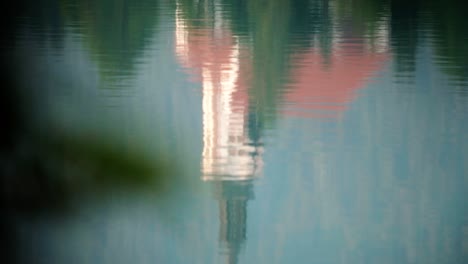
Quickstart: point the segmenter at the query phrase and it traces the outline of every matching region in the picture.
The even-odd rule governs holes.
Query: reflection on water
[[[318,38],[312,38],[308,48],[292,55],[292,69],[290,75],[290,81],[285,96],[285,114],[290,115],[317,118],[337,118],[346,110],[348,104],[358,96],[358,90],[364,88],[369,80],[380,70],[389,59],[389,44],[390,33],[388,20],[384,15],[374,21],[372,29],[363,29],[352,15],[343,11],[343,5],[347,5],[342,1],[331,1],[322,7],[322,14],[328,18],[328,23],[324,25],[319,35],[327,35],[326,43]]]
[[[247,223],[247,201],[253,197],[253,179],[261,173],[262,159],[262,148],[257,140],[249,139],[249,129],[254,130],[259,128],[248,126],[249,117],[248,96],[246,78],[249,60],[246,54],[241,54],[241,49],[239,41],[223,24],[227,23],[221,16],[218,4],[214,9],[214,28],[189,28],[183,19],[181,11],[178,6],[175,14],[176,20],[175,39],[177,55],[182,64],[198,74],[202,87],[203,125],[203,146],[201,170],[202,180],[213,182],[212,186],[219,208],[219,238],[223,255],[226,255],[227,263],[238,263],[238,256],[246,239]]]
[[[128,88],[132,85],[127,81],[133,77],[135,70],[136,63],[144,50],[153,34],[158,21],[158,10],[153,1],[147,0],[118,0],[111,3],[104,1],[87,1],[65,0],[60,3],[63,14],[66,20],[64,23],[69,26],[69,29],[82,36],[84,44],[91,55],[98,65],[100,76],[105,82],[101,85],[105,88]]]
[[[327,50],[328,54],[325,59],[322,55],[323,51],[319,48],[312,47],[293,57],[293,63],[294,67],[291,73],[291,82],[285,96],[286,114],[300,115],[314,117],[332,118],[337,117],[345,110],[347,105],[357,96],[358,90],[364,88],[369,78],[378,71],[389,58],[388,36],[388,23],[381,22],[372,38],[362,38],[352,25],[347,25],[348,21],[334,21],[333,33],[330,37],[330,44]]]
[[[99,131],[130,146],[143,145],[154,155],[162,145],[168,156],[175,157],[184,181],[176,184],[183,190],[168,208],[158,212],[152,200],[143,195],[118,194],[105,201],[84,199],[75,217],[64,221],[45,219],[25,225],[21,238],[25,241],[24,255],[38,256],[40,263],[61,263],[69,261],[99,263],[310,263],[461,263],[468,258],[468,215],[465,192],[468,188],[468,121],[468,53],[466,47],[467,20],[453,0],[428,0],[423,3],[394,0],[287,0],[265,1],[202,0],[153,1],[147,0],[94,1],[45,0],[35,8],[21,10],[17,34],[8,45],[18,68],[19,81],[37,102],[37,114],[66,129],[81,131]]]
[[[238,263],[238,258],[243,245],[247,238],[247,201],[253,198],[253,182],[249,180],[247,181],[215,181],[213,185],[218,203],[219,209],[219,221],[220,225],[219,230],[219,236],[221,251],[223,255],[226,255],[227,263],[233,264]]]
[[[258,129],[248,126],[248,101],[248,94],[245,77],[248,73],[247,55],[242,54],[239,40],[232,36],[231,32],[225,28],[217,27],[213,29],[189,29],[180,16],[180,9],[176,10],[176,52],[180,60],[199,74],[199,78],[202,85],[203,129],[202,178],[206,180],[243,180],[250,179],[258,175],[262,163],[260,154],[262,149],[257,140],[249,139],[249,129]],[[221,18],[215,14],[214,25],[222,25],[224,21],[216,21]]]

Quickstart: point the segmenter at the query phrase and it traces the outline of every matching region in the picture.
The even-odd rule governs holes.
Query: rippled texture
[[[126,146],[140,146],[153,156],[167,155],[177,166],[176,185],[181,191],[163,206],[143,192],[116,191],[107,198],[85,197],[78,199],[76,212],[66,218],[47,216],[24,222],[20,227],[21,255],[32,256],[34,263],[429,263],[465,263],[468,259],[468,215],[466,193],[468,189],[468,51],[466,47],[468,20],[456,1],[347,0],[283,0],[269,1],[191,0],[160,1],[140,0],[97,1],[43,0],[20,9],[15,19],[17,30],[1,45],[7,50],[23,93],[30,97],[32,118],[45,132],[50,125],[65,131],[96,134],[116,139]]]

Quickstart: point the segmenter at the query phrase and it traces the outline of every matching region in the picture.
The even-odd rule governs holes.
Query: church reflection
[[[272,77],[274,83],[282,73],[266,74],[262,71],[268,72],[268,65],[255,69],[252,51],[258,51],[253,44],[232,32],[232,21],[224,19],[221,9],[217,1],[205,1],[202,6],[203,12],[189,25],[183,16],[180,5],[176,7],[175,22],[175,50],[177,58],[184,68],[190,71],[196,82],[201,84],[202,103],[203,145],[201,164],[201,179],[211,186],[219,207],[219,241],[222,253],[226,256],[227,263],[236,263],[247,237],[247,204],[254,196],[253,183],[257,177],[261,175],[263,164],[263,148],[260,135],[262,131],[262,113],[253,105],[259,96],[248,92],[249,88],[264,91],[256,86],[262,87],[263,79]],[[330,42],[326,50],[316,43],[301,49],[297,54],[292,51],[287,59],[295,66],[287,70],[290,82],[283,87],[284,91],[272,100],[281,100],[284,105],[283,114],[290,116],[299,116],[311,118],[339,118],[369,80],[380,69],[388,59],[388,23],[382,20],[373,38],[361,38],[362,33],[350,27],[344,27],[347,23],[337,20],[337,16],[332,16],[330,38]],[[265,94],[275,94],[270,85],[265,85]],[[275,51],[262,49],[268,59]],[[252,76],[255,72],[259,76]]]
[[[212,29],[201,28],[197,29],[189,28],[181,17],[179,8],[176,12],[176,54],[178,58],[186,68],[194,71],[194,75],[202,85],[203,129],[203,148],[201,170],[202,174],[201,179],[212,185],[212,189],[219,206],[219,240],[221,252],[226,258],[226,263],[237,263],[239,255],[247,237],[247,202],[254,198],[253,187],[253,180],[259,176],[262,168],[262,154],[263,150],[258,138],[253,138],[251,134],[257,134],[254,126],[255,114],[249,113],[247,87],[245,78],[249,63],[247,54],[240,48],[239,41],[225,26],[226,23],[215,8],[213,12],[213,25]]]

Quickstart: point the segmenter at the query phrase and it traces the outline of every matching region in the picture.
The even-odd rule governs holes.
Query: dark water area
[[[2,198],[6,214],[2,230],[7,239],[2,245],[5,256],[19,263],[466,263],[468,259],[468,47],[468,8],[454,0],[403,1],[399,0],[236,0],[55,0],[24,1],[4,10],[1,44],[3,90],[1,100],[4,122],[1,148]]]

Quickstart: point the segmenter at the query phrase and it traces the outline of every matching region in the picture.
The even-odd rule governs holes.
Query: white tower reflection
[[[176,54],[184,66],[197,72],[201,75],[203,102],[203,133],[202,180],[246,180],[258,176],[262,166],[261,153],[262,149],[249,139],[248,132],[248,99],[247,90],[241,86],[241,52],[238,39],[232,35],[223,25],[226,24],[222,20],[221,15],[217,14],[220,10],[213,8],[214,16],[213,15],[214,25],[212,29],[189,28],[181,16],[180,8],[176,9]]]
[[[238,257],[246,238],[247,214],[247,201],[253,198],[253,179],[260,175],[262,167],[262,147],[254,140],[248,134],[257,128],[249,125],[249,118],[248,93],[244,80],[249,56],[245,55],[246,50],[242,50],[238,37],[233,36],[223,20],[219,6],[213,1],[204,1],[204,6],[209,8],[210,12],[205,13],[203,19],[212,24],[202,27],[189,27],[183,16],[179,4],[176,10],[176,20],[175,49],[177,57],[184,67],[195,73],[196,77],[202,84],[203,130],[203,147],[201,167],[202,180],[209,182],[213,185],[213,192],[219,206],[219,237],[222,253],[226,255],[226,263],[237,263]]]

